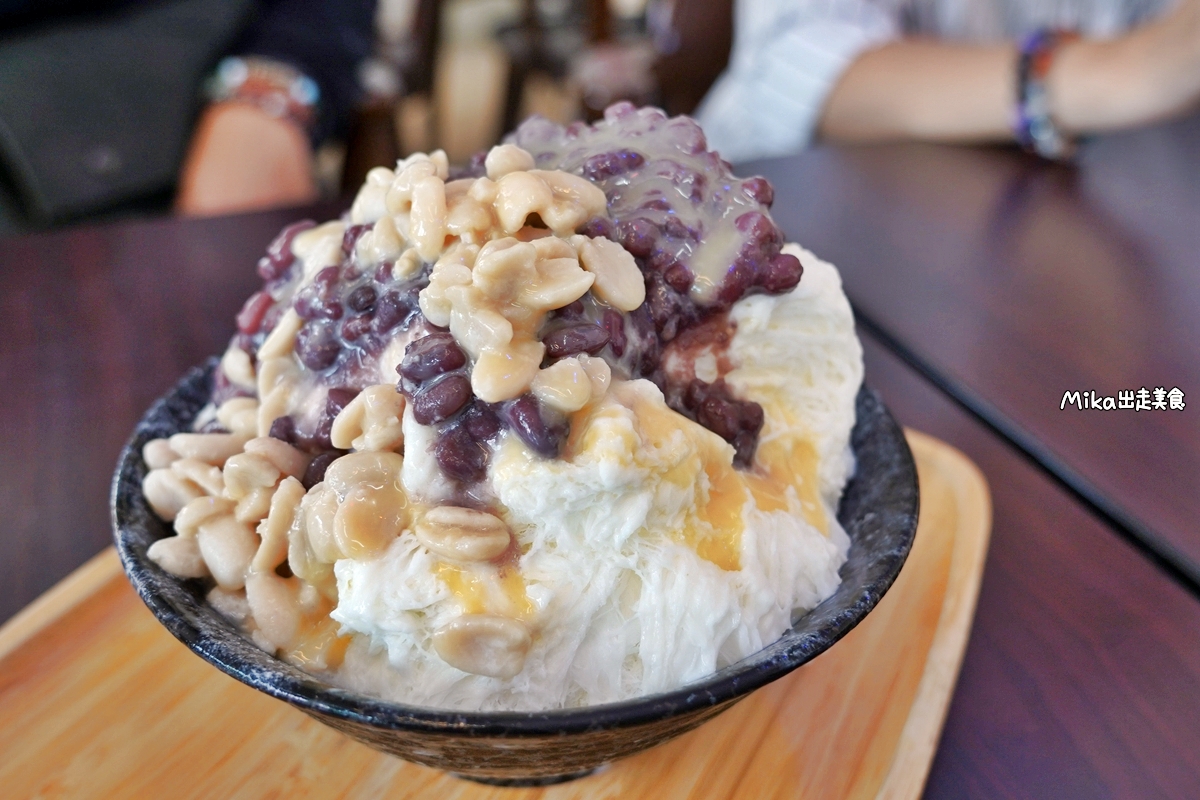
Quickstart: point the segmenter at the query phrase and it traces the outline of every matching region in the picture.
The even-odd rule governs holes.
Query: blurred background
[[[729,60],[733,0],[396,0],[329,2],[313,0],[111,0],[107,2],[0,0],[0,235],[136,214],[179,212],[202,215],[293,205],[351,194],[372,166],[389,164],[410,153],[442,148],[456,164],[495,143],[527,115],[538,114],[559,122],[597,119],[607,105],[621,99],[661,105],[674,114],[692,110]],[[275,112],[258,97],[249,97],[262,120],[221,117],[215,110],[253,89],[257,78],[295,98],[299,79],[310,76],[322,87],[311,109],[290,100]],[[224,172],[259,186],[278,184],[278,191],[242,191],[206,184],[196,164],[225,162]],[[311,163],[311,185],[305,168],[283,176],[288,160]],[[275,65],[297,67],[296,74],[263,72]],[[298,123],[307,136],[282,131],[283,123]]]

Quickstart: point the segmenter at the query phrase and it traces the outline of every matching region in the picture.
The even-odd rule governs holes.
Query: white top
[[[735,9],[733,48],[729,64],[695,113],[712,147],[733,162],[799,151],[810,142],[827,94],[841,73],[861,52],[906,35],[930,35],[954,41],[982,42],[1012,39],[1044,27],[1076,31],[1090,38],[1114,37],[1165,10],[1172,0],[738,0]]]

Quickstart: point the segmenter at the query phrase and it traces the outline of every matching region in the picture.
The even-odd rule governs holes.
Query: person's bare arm
[[[846,141],[874,141],[896,139],[972,142],[1010,139],[1016,95],[1015,76],[1017,53],[1015,45],[974,46],[905,39],[864,53],[847,68],[827,100],[818,129],[822,138]],[[1147,123],[1180,113],[1200,100],[1200,0],[1185,0],[1173,12],[1112,41],[1078,40],[1061,45],[1046,80],[1053,118],[1065,132],[1074,134],[1104,131]]]
[[[182,168],[175,210],[183,214],[205,216],[303,204],[315,201],[317,192],[312,172],[312,150],[306,135],[294,122],[274,117],[251,105],[225,101],[208,107],[199,121]]]

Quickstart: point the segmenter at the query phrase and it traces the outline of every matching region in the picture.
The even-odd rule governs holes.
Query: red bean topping
[[[413,415],[417,422],[424,425],[431,425],[444,421],[462,409],[472,398],[470,381],[464,373],[453,373],[442,378],[413,394],[412,403]]]
[[[450,477],[466,483],[479,481],[486,477],[487,459],[488,452],[485,447],[475,441],[465,427],[458,425],[450,427],[439,436],[434,446],[435,458],[443,473]]]
[[[761,204],[769,208],[773,205],[774,197],[774,190],[772,184],[766,179],[762,177],[756,176],[742,182],[741,188],[744,193],[752,199]]]
[[[480,443],[490,441],[498,435],[502,427],[502,422],[492,405],[476,400],[464,413],[462,423],[471,436],[473,440]]]
[[[267,255],[259,261],[257,266],[258,274],[266,281],[272,281],[282,276],[296,260],[290,249],[297,234],[314,227],[316,223],[311,220],[304,220],[285,227],[276,238],[268,247]]]
[[[404,358],[397,371],[405,378],[418,384],[438,375],[463,367],[466,363],[466,356],[450,332],[437,332],[411,342],[406,348]]]
[[[295,349],[300,361],[307,367],[315,371],[321,371],[333,366],[341,351],[341,346],[332,323],[325,321],[312,321],[304,325],[297,335]]]
[[[256,334],[260,329],[265,315],[274,303],[274,299],[266,291],[260,291],[250,296],[237,316],[236,321],[238,329],[242,334]]]
[[[760,274],[759,284],[769,293],[777,294],[792,290],[799,282],[803,273],[803,268],[800,262],[793,254],[780,254],[770,260]]]
[[[603,324],[606,331],[609,335],[609,345],[614,355],[619,358],[624,355],[627,343],[625,331],[624,318],[620,312],[610,308],[605,310],[603,318]]]
[[[546,354],[549,358],[558,359],[585,352],[591,355],[596,355],[609,343],[610,334],[604,327],[588,322],[583,322],[562,327],[544,336],[542,340],[546,347]]]
[[[526,394],[506,405],[504,416],[514,432],[532,451],[548,458],[557,458],[565,441],[568,430],[566,425],[549,423],[543,415],[537,399],[531,394]]]
[[[269,431],[269,436],[294,445],[298,440],[297,431],[294,419],[290,416],[283,416],[275,419],[271,425]]]
[[[328,467],[332,462],[347,452],[340,450],[327,450],[315,456],[307,467],[302,480],[302,484],[306,490],[323,481]]]

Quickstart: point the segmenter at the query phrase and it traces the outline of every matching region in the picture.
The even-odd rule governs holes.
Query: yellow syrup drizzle
[[[781,437],[760,443],[755,457],[756,469],[743,474],[758,507],[764,511],[789,510],[787,487],[793,487],[800,502],[800,510],[807,522],[828,537],[828,520],[820,499],[817,475],[817,453],[812,444],[797,437]]]
[[[502,591],[508,608],[494,608],[495,603],[489,603],[488,588],[485,582],[486,578],[473,570],[456,564],[440,562],[437,567],[437,574],[462,606],[464,613],[504,613],[523,620],[529,619],[533,613],[533,606],[527,595],[525,583],[515,565],[506,563],[497,569],[498,580],[497,584]],[[492,564],[487,567],[496,569]]]
[[[704,466],[710,482],[709,500],[699,511],[699,518],[711,527],[711,535],[692,539],[691,543],[698,555],[724,570],[735,571],[740,569],[741,536],[744,528],[742,514],[748,495],[744,482],[739,474],[729,466],[710,461]],[[695,535],[695,528],[684,532]]]
[[[322,595],[319,605],[304,615],[301,624],[302,629],[296,645],[284,654],[285,659],[294,665],[306,669],[313,670],[336,669],[342,662],[346,650],[351,641],[350,637],[338,636],[339,624],[328,616],[335,604]]]

